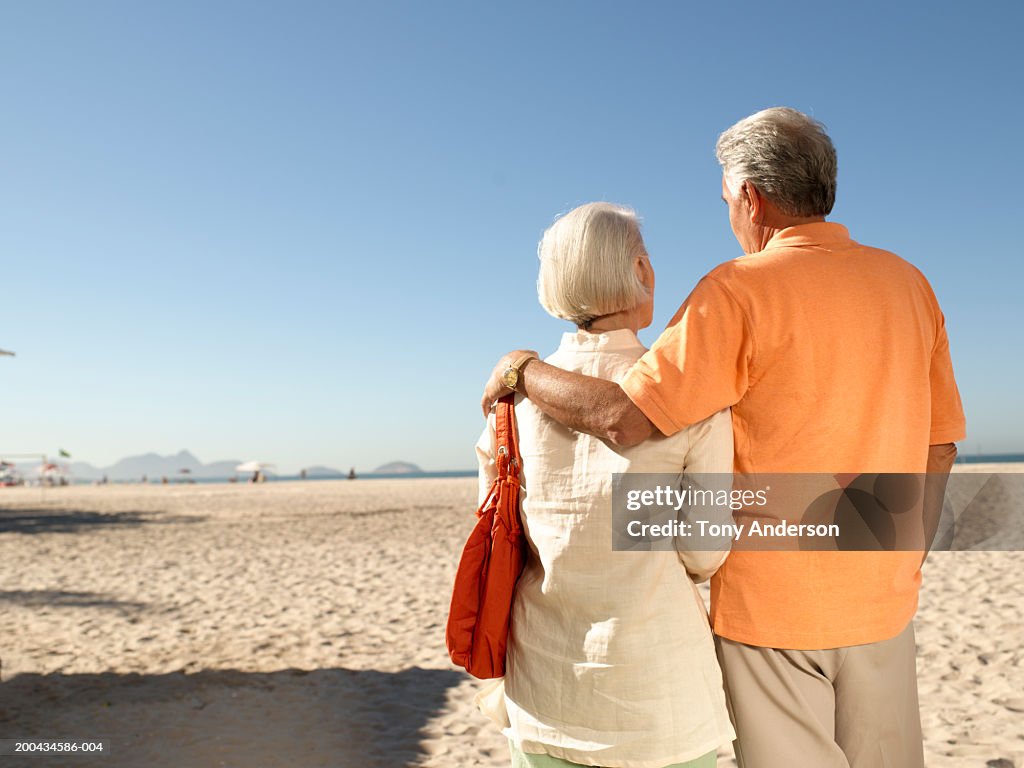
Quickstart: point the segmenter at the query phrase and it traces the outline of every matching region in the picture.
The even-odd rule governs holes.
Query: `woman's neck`
[[[588,327],[577,326],[579,330],[594,334],[598,334],[618,330],[627,329],[636,334],[640,327],[640,318],[638,312],[634,309],[621,311],[598,317],[592,321]]]

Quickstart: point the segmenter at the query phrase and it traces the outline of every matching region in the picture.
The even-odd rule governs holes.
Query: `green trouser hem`
[[[579,764],[571,762],[545,754],[537,754],[525,753],[520,750],[510,741],[511,763],[511,768],[580,768]],[[716,751],[712,750],[711,752],[689,761],[664,766],[664,768],[716,768],[717,760]]]

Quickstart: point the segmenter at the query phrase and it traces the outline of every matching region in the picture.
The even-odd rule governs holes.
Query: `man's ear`
[[[756,186],[752,184],[749,180],[745,180],[742,185],[741,192],[751,222],[757,224],[762,223],[765,213],[765,199]]]

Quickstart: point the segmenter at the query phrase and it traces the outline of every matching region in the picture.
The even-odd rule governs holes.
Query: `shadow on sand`
[[[206,518],[198,516],[161,516],[160,513],[131,511],[108,513],[40,507],[41,508],[0,508],[0,533],[34,534],[51,533],[70,533],[102,527],[132,527],[156,523],[202,522]]]
[[[422,728],[445,707],[446,691],[466,679],[460,671],[412,668],[393,673],[339,668],[251,673],[229,670],[207,670],[192,674],[22,674],[0,684],[0,738],[103,739],[109,744],[105,755],[62,758],[34,757],[30,764],[117,767],[242,766],[246,768],[328,766],[343,768],[393,768],[416,764],[422,756]]]
[[[127,615],[133,615],[142,612],[148,608],[148,603],[121,600],[101,593],[54,590],[12,590],[8,591],[0,591],[0,606],[7,604],[26,607],[65,608],[93,608],[114,610]]]

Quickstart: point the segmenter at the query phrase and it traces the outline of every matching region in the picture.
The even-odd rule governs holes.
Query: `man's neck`
[[[755,237],[754,248],[751,253],[758,252],[767,247],[768,242],[785,229],[796,226],[815,223],[825,223],[825,216],[800,217],[777,214],[769,218],[759,226]]]

